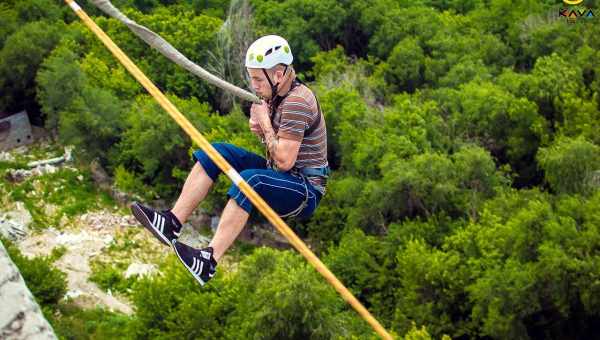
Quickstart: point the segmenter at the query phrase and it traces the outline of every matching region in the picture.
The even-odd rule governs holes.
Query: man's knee
[[[236,184],[232,184],[228,192],[228,196],[237,203],[239,207],[240,207],[248,213],[250,213],[252,209],[252,205],[246,196],[240,189]],[[258,169],[248,169],[240,172],[240,175],[260,196],[261,192],[261,187],[260,174]]]
[[[247,169],[240,172],[240,176],[252,187],[256,187],[260,182],[260,174],[258,169]]]
[[[204,150],[198,149],[193,154],[194,159],[211,179],[215,181],[221,171],[211,158],[210,159]],[[230,150],[233,145],[226,143],[212,143],[212,145],[217,151],[220,154],[231,164],[231,154]]]
[[[230,149],[232,145],[227,143],[217,142],[213,143],[210,144],[216,149],[218,153],[225,157],[229,152],[229,148]],[[197,159],[200,155],[207,157],[207,155],[205,151],[201,149],[197,149],[199,150],[194,151],[194,157],[195,155]]]
[[[219,142],[211,143],[211,145],[222,155],[227,152],[228,148],[232,145],[231,144]]]

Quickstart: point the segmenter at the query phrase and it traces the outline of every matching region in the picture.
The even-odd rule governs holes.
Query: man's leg
[[[201,202],[206,196],[214,181],[208,176],[206,172],[198,162],[196,162],[189,174],[185,182],[182,190],[171,212],[175,215],[182,225],[187,219],[193,211]]]
[[[245,225],[249,217],[249,213],[238,205],[235,200],[230,199],[223,212],[216,232],[208,247],[200,249],[193,248],[181,242],[173,241],[173,249],[180,260],[188,270],[202,286],[215,275],[217,263],[239,234]]]
[[[194,153],[194,157],[197,161],[187,178],[181,193],[172,210],[172,212],[182,224],[184,223],[194,210],[206,196],[215,179],[222,172],[208,157],[203,151],[199,150]],[[238,147],[229,144],[219,143],[214,143],[213,145],[217,150],[230,164],[235,169],[239,172],[251,168],[253,169],[266,167],[266,160],[260,156]]]
[[[177,255],[188,270],[200,284],[204,284],[215,274],[217,263],[239,235],[246,223],[252,208],[252,204],[236,185],[232,185],[228,193],[230,198],[222,214],[217,231],[208,247],[200,249],[196,249],[176,241],[172,243]],[[239,174],[280,216],[288,215],[298,210],[308,210],[306,214],[312,213],[316,207],[318,199],[313,189],[309,189],[303,179],[285,173],[281,173],[270,169],[246,169]]]
[[[249,218],[249,214],[244,209],[239,206],[235,200],[230,199],[224,209],[215,234],[209,246],[213,248],[213,255],[217,263],[223,255],[236,239],[244,227]]]
[[[189,217],[192,212],[206,196],[212,185],[219,175],[221,171],[203,150],[197,150],[193,155],[196,162],[187,178],[176,204],[172,210],[160,211],[145,206],[137,202],[132,203],[131,208],[133,214],[139,222],[164,244],[170,245],[179,237],[182,225]],[[214,147],[238,172],[250,168],[254,169],[266,167],[266,160],[259,156],[248,151],[230,144],[218,143],[212,143]]]

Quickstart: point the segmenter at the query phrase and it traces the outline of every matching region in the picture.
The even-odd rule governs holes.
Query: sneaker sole
[[[154,228],[146,215],[143,211],[138,205],[139,204],[135,203],[131,205],[131,209],[132,213],[137,220],[148,230],[158,239],[167,246],[171,246],[170,240],[167,239],[164,235]]]
[[[181,257],[177,250],[177,249],[173,243],[173,248],[178,258],[184,266],[196,280],[201,286],[204,286],[206,283],[189,268],[185,262]]]

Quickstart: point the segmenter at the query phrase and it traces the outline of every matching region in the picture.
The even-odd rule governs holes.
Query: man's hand
[[[264,134],[261,127],[260,126],[259,122],[256,120],[251,116],[249,119],[249,127],[252,133],[253,133],[259,137],[262,138],[264,138]]]
[[[274,163],[275,167],[281,171],[287,171],[292,168],[296,161],[301,143],[302,142],[284,138],[279,139],[273,130],[270,118],[268,105],[264,101],[260,104],[253,104],[251,108],[251,121],[257,122],[264,137],[264,140],[269,154]]]
[[[253,103],[250,110],[250,118],[260,125],[265,122],[265,120],[270,122],[270,117],[268,104],[263,100],[260,104]]]
[[[250,110],[250,115],[249,124],[250,130],[260,138],[264,139],[267,133],[265,132],[269,131],[268,127],[272,130],[270,122],[269,108],[265,101],[263,101],[259,104],[253,103]]]

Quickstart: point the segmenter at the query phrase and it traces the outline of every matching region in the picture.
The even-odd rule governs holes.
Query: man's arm
[[[288,171],[293,167],[296,161],[300,147],[301,142],[285,138],[278,137],[274,132],[270,120],[265,120],[261,119],[260,124],[265,136],[265,141],[270,155],[278,169],[282,171]]]
[[[264,135],[265,142],[270,155],[278,169],[282,171],[288,171],[293,167],[296,161],[300,147],[302,141],[298,141],[279,137],[274,132],[268,113],[268,108],[265,103],[261,104],[252,104],[251,113],[257,120]]]

